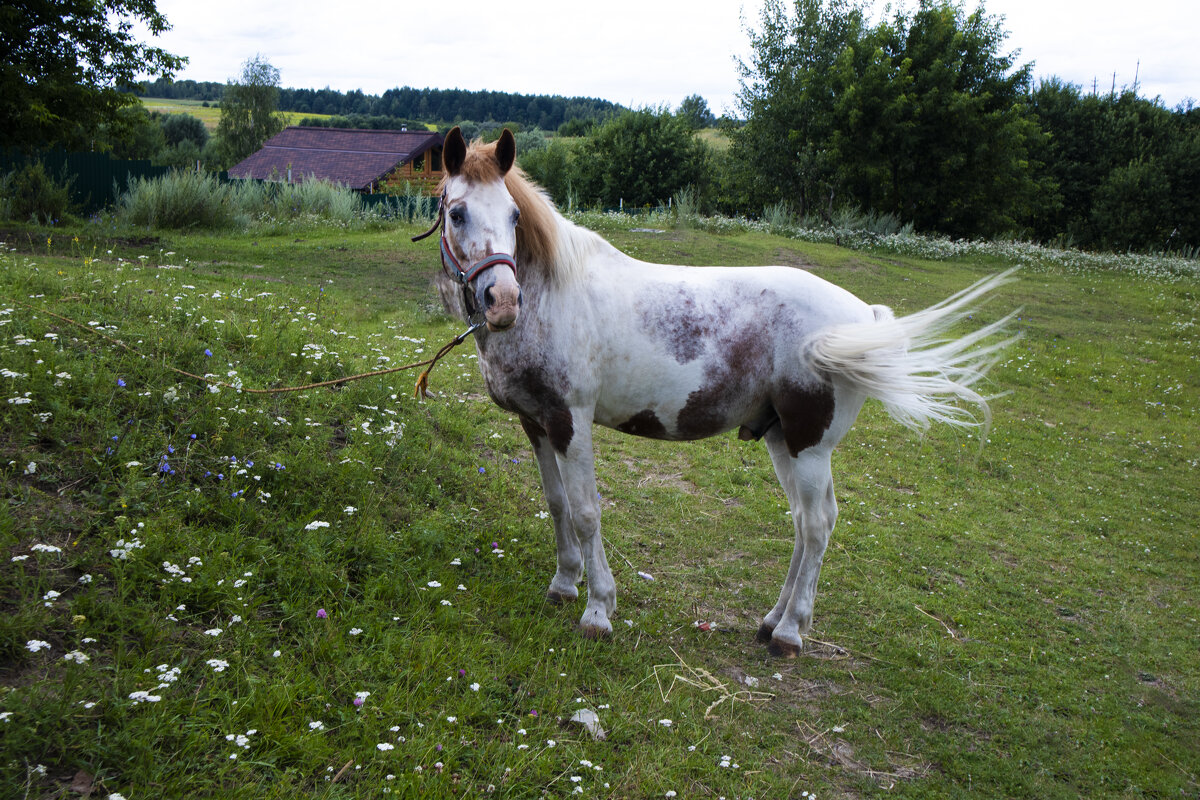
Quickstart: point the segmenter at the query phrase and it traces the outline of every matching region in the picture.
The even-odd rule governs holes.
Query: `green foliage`
[[[343,187],[322,181],[305,181],[293,184],[250,180],[222,181],[215,174],[180,168],[161,178],[134,179],[118,201],[116,215],[125,224],[161,229],[216,229],[247,226],[253,223],[264,225],[297,221],[313,224],[350,224],[372,219],[378,216],[366,208],[360,195]]]
[[[831,203],[836,194],[837,162],[833,159],[829,140],[833,134],[834,72],[840,55],[864,35],[861,9],[847,0],[796,0],[794,19],[783,0],[766,0],[760,12],[760,29],[749,31],[751,50],[749,63],[739,61],[742,82],[737,101],[747,124],[732,132],[730,153],[732,173],[730,205],[740,208],[760,208],[782,200],[795,205],[801,215],[815,212]]]
[[[129,224],[154,228],[220,228],[233,226],[237,218],[236,210],[228,186],[210,173],[191,170],[177,170],[161,178],[134,178],[118,200],[117,215]]]
[[[110,153],[114,158],[130,160],[159,160],[167,148],[167,141],[161,119],[156,115],[151,115],[141,104],[120,109],[109,122],[101,126],[96,142],[97,150]]]
[[[221,105],[221,115],[216,134],[220,144],[223,166],[230,167],[260,149],[265,141],[286,128],[286,119],[278,112],[279,90],[279,71],[259,55],[245,61],[240,82],[230,84],[225,91]]]
[[[571,208],[576,204],[575,199],[574,147],[555,137],[543,148],[527,152],[518,147],[517,153],[520,167],[549,194],[562,208]]]
[[[0,211],[3,217],[20,221],[31,221],[35,224],[52,225],[65,218],[71,207],[71,186],[73,179],[66,172],[65,166],[59,177],[52,176],[41,161],[30,161],[20,168],[0,177]]]
[[[302,117],[298,124],[307,127],[322,127],[379,130],[404,130],[421,131],[426,130],[426,124],[414,120],[397,117],[380,115],[350,114],[327,117]]]
[[[170,27],[153,0],[110,0],[100,3],[83,0],[55,0],[51,2],[7,3],[0,7],[0,40],[3,44],[3,56],[0,60],[0,147],[15,146],[27,150],[37,147],[83,148],[89,145],[101,125],[114,120],[119,110],[138,101],[126,91],[135,87],[134,77],[146,74],[170,76],[187,60],[135,40],[133,22],[141,22],[156,36]]]
[[[744,197],[764,204],[783,199],[796,204],[801,215],[817,211],[831,217],[839,204],[900,216],[922,229],[963,236],[993,234],[1026,225],[1040,209],[1048,182],[1040,178],[1031,155],[1043,137],[1023,101],[1029,83],[1030,66],[1014,69],[1014,58],[1001,52],[1005,36],[999,22],[978,10],[968,15],[954,2],[925,2],[912,12],[897,12],[892,20],[867,29],[857,6],[840,1],[805,0],[797,3],[794,21],[779,1],[764,6],[761,32],[753,33],[754,59],[744,70],[741,102],[749,123],[734,135],[734,157],[742,162]],[[755,184],[756,173],[783,177]]]
[[[177,146],[185,142],[189,142],[202,149],[207,143],[209,139],[208,130],[199,118],[189,114],[167,114],[161,116],[161,127],[167,146]]]
[[[628,206],[660,205],[684,187],[692,186],[703,189],[708,175],[710,154],[707,146],[695,138],[689,124],[667,112],[646,109],[621,114],[603,123],[583,142],[576,163],[579,192],[584,201],[615,207],[622,201]]]
[[[697,94],[686,97],[681,103],[675,114],[690,125],[693,130],[697,130],[713,126],[716,120],[704,98]]]
[[[1047,80],[1030,96],[1033,110],[1049,138],[1041,158],[1048,176],[1057,184],[1059,202],[1054,212],[1038,218],[1033,229],[1044,238],[1063,236],[1082,245],[1096,247],[1153,249],[1200,243],[1200,112],[1168,111],[1160,103],[1136,97],[1132,91],[1106,95],[1082,95],[1077,87]]]

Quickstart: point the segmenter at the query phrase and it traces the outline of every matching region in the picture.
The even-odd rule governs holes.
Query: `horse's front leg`
[[[615,582],[606,558],[601,533],[601,513],[596,484],[591,430],[592,416],[589,409],[587,413],[573,412],[574,431],[566,451],[555,454],[570,509],[570,517],[581,551],[587,574],[587,606],[579,624],[580,631],[590,639],[611,636],[612,626],[609,618],[616,608]]]
[[[582,576],[583,565],[579,542],[573,525],[571,509],[559,470],[558,462],[545,430],[532,420],[522,415],[521,424],[530,440],[538,464],[543,491],[548,505],[554,528],[557,548],[557,568],[546,594],[547,599],[556,603],[564,603],[574,601],[578,595],[577,585]]]

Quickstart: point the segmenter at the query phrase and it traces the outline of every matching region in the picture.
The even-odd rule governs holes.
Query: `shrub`
[[[64,217],[71,208],[70,194],[73,177],[68,175],[65,166],[57,179],[49,173],[42,161],[32,161],[0,178],[0,209],[5,217],[24,221],[29,220],[35,223],[50,224]]]
[[[118,201],[118,215],[131,224],[160,228],[219,228],[235,224],[235,212],[228,187],[211,174],[185,170],[179,170],[155,179],[134,178],[130,181],[128,190],[121,195]]]

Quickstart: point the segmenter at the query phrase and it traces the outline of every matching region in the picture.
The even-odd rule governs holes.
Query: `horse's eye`
[[[518,224],[521,214],[520,210],[513,210],[512,219],[512,223],[514,226]]]
[[[463,224],[465,217],[464,212],[460,209],[456,208],[451,211],[449,215],[451,220],[455,225],[459,225]]]

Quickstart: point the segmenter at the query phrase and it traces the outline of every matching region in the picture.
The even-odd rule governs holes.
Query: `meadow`
[[[1083,254],[1012,243],[965,243],[906,236],[825,237],[742,224],[584,214],[580,219],[638,258],[686,264],[794,264],[903,313],[923,308],[982,277],[1020,263],[1020,275],[967,323],[980,325],[1020,306],[1019,340],[989,377],[994,419],[986,440],[944,428],[916,437],[870,402],[833,460],[841,512],[825,561],[811,636],[797,660],[772,659],[753,635],[777,595],[791,549],[791,519],[763,447],[728,435],[680,446],[598,431],[596,444],[606,543],[619,591],[613,639],[586,641],[573,630],[582,601],[559,608],[542,598],[554,568],[554,542],[530,449],[516,420],[486,398],[468,342],[431,373],[432,398],[413,398],[413,371],[297,393],[257,395],[181,377],[172,367],[246,388],[292,386],[425,359],[464,327],[444,315],[430,279],[438,267],[436,244],[408,242],[419,223],[255,224],[224,232],[163,232],[100,220],[62,229],[8,228],[0,258],[0,465],[5,477],[0,523],[0,795],[7,797],[681,797],[697,798],[972,797],[1191,797],[1200,792],[1200,618],[1197,262]],[[604,737],[573,720],[583,710],[596,716]]]
[[[187,114],[199,118],[210,132],[215,131],[220,120],[220,104],[212,103],[206,106],[204,101],[194,100],[142,97],[139,101],[147,111],[168,114]],[[289,125],[296,125],[305,117],[325,119],[332,115],[295,112],[278,112],[283,115]]]

